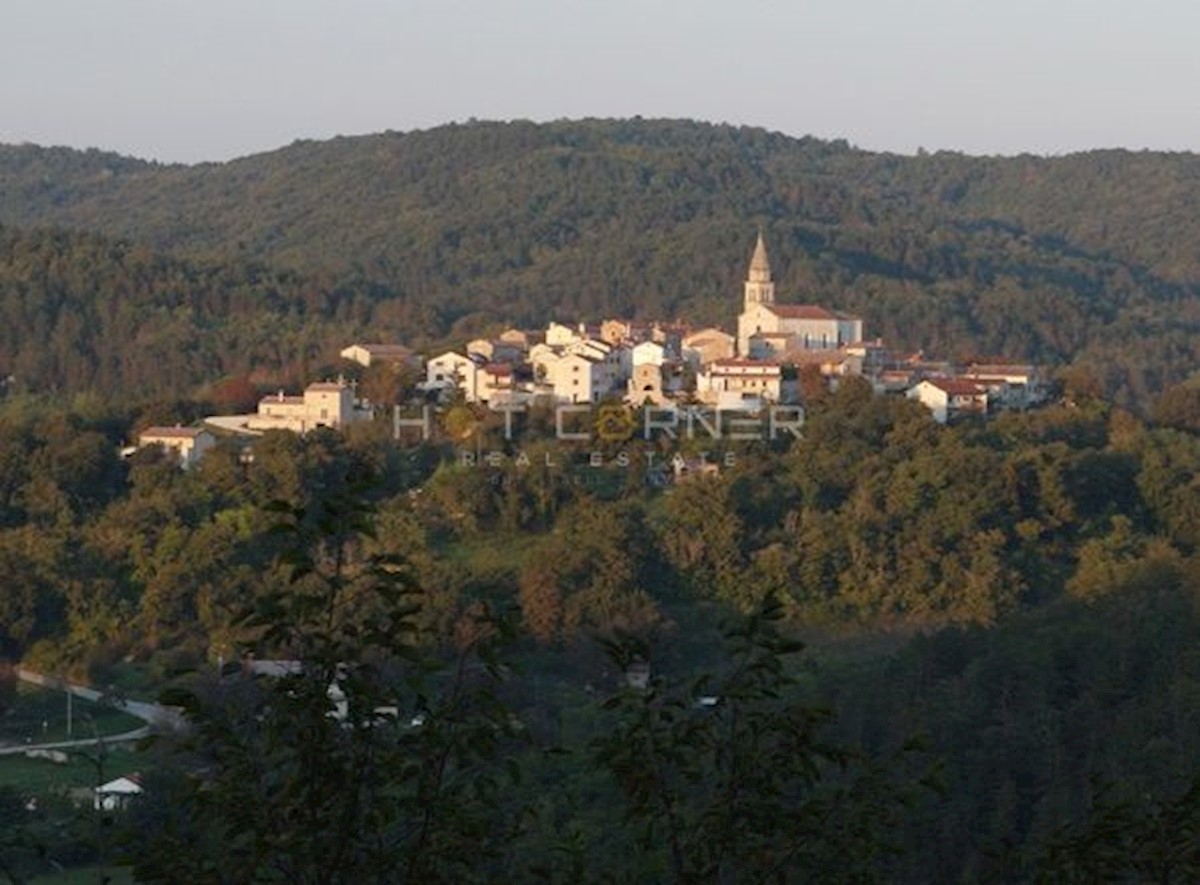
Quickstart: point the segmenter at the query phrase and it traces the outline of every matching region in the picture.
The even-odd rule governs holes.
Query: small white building
[[[791,402],[795,397],[795,383],[785,381],[782,367],[777,362],[739,359],[717,360],[697,375],[696,395],[700,402],[715,406],[720,409],[756,409],[772,403]]]
[[[957,417],[968,414],[986,415],[988,411],[988,393],[984,388],[970,381],[959,378],[931,378],[920,381],[907,392],[907,398],[917,400],[930,409],[935,421],[943,424]]]
[[[469,370],[470,380],[463,393],[468,402],[490,403],[495,402],[513,402],[516,389],[514,378],[514,366],[502,363],[490,363],[482,366],[474,367],[473,371]]]
[[[309,385],[301,396],[287,395],[281,390],[276,394],[265,397],[260,401],[257,414],[249,416],[245,426],[251,431],[286,430],[302,434],[319,427],[339,429],[359,421],[370,419],[370,412],[356,408],[354,389],[343,379],[329,382],[316,382]]]
[[[633,373],[627,384],[626,394],[624,400],[635,408],[646,404],[657,405],[663,405],[671,399],[667,396],[663,366],[652,363],[644,363],[634,366]]]
[[[976,363],[969,366],[961,377],[987,389],[993,400],[1008,408],[1022,409],[1041,403],[1046,397],[1045,384],[1037,368],[1027,364]]]
[[[782,358],[791,351],[802,350],[793,334],[786,332],[759,332],[749,336],[747,354],[748,358],[754,360],[773,360]]]
[[[449,351],[429,360],[426,365],[426,380],[419,386],[427,391],[451,390],[462,387],[464,380],[468,379],[473,373],[477,363],[468,357],[453,351]]]
[[[216,437],[206,429],[194,427],[184,427],[177,425],[173,427],[157,426],[150,427],[139,434],[138,448],[159,445],[176,456],[182,469],[188,469],[198,462],[208,450],[216,444]]]
[[[114,811],[126,808],[135,797],[142,795],[144,791],[138,773],[133,773],[127,776],[117,778],[94,788],[93,808],[97,811]]]
[[[682,340],[682,357],[697,369],[721,359],[734,358],[736,341],[735,337],[714,326],[696,331]]]
[[[545,382],[553,388],[554,396],[560,403],[586,403],[597,402],[612,389],[612,377],[609,367],[603,360],[577,353],[568,353],[553,362],[545,362]]]
[[[635,369],[639,365],[649,364],[661,367],[667,359],[666,349],[661,343],[653,341],[644,341],[632,347],[632,365]]]
[[[409,348],[400,344],[370,343],[356,343],[345,348],[339,353],[342,358],[367,367],[381,363],[412,366],[417,365],[418,361],[414,352]]]
[[[553,321],[548,324],[543,343],[551,347],[564,347],[582,338],[577,328],[564,325]]]

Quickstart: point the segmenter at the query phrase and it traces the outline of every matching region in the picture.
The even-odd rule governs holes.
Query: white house
[[[374,364],[385,363],[414,366],[417,364],[417,357],[411,349],[401,344],[369,343],[357,343],[349,346],[340,351],[340,356],[344,359],[369,367]]]
[[[548,324],[545,336],[544,343],[551,347],[563,347],[576,341],[582,337],[576,328],[567,326],[553,321]]]
[[[464,390],[468,401],[485,403],[514,401],[516,390],[514,367],[504,363],[491,363],[476,367],[468,371],[471,375],[468,389]]]
[[[608,365],[602,360],[576,353],[567,353],[554,362],[545,363],[545,382],[553,388],[554,395],[560,402],[573,403],[597,402],[612,389],[612,374]]]
[[[907,394],[908,398],[917,400],[930,409],[935,420],[939,423],[944,423],[956,417],[966,414],[979,414],[986,415],[988,410],[988,393],[984,388],[970,381],[959,378],[928,378],[911,387]]]
[[[698,369],[716,360],[734,358],[736,343],[735,337],[715,327],[709,327],[690,334],[682,342],[682,358]]]
[[[634,366],[633,373],[627,383],[625,401],[636,407],[647,404],[662,405],[669,401],[666,389],[666,380],[663,366],[648,362]]]
[[[635,369],[639,365],[649,364],[661,367],[667,359],[666,349],[661,343],[653,341],[644,341],[632,347],[632,365]]]
[[[419,386],[427,391],[451,390],[462,386],[463,382],[473,374],[476,363],[468,357],[451,350],[429,360],[426,365],[426,380]]]
[[[95,811],[112,811],[126,808],[133,799],[144,792],[138,773],[133,773],[127,776],[117,778],[94,788],[93,806]]]
[[[790,352],[802,350],[795,335],[789,332],[756,332],[749,336],[745,356],[751,359],[760,360],[777,360],[782,358]]]
[[[194,427],[184,427],[177,425],[173,427],[158,426],[150,427],[139,434],[138,449],[154,445],[159,445],[171,452],[177,457],[182,468],[187,469],[197,463],[209,449],[216,445],[216,437],[206,429]]]
[[[701,402],[715,406],[720,409],[756,409],[770,403],[792,402],[796,396],[795,383],[785,380],[782,367],[777,363],[769,361],[727,359],[716,361],[698,374],[696,395]]]
[[[1025,408],[1036,404],[1044,400],[1046,395],[1045,385],[1040,373],[1035,366],[1020,364],[988,364],[976,363],[971,365],[962,373],[962,377],[987,389],[994,400],[1010,408]]]
[[[319,427],[342,428],[359,421],[370,419],[370,412],[356,408],[354,390],[343,378],[336,381],[316,382],[308,385],[302,396],[288,396],[281,390],[276,394],[265,397],[260,401],[257,414],[247,417],[246,426],[251,431],[263,431],[276,429],[287,430],[302,434]]]

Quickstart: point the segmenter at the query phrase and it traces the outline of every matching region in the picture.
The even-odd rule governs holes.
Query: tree
[[[292,540],[282,560],[290,572],[290,582],[257,600],[245,623],[258,632],[262,651],[290,656],[298,663],[267,684],[237,679],[169,698],[188,709],[194,731],[178,748],[199,774],[183,779],[169,801],[188,810],[186,815],[166,814],[179,828],[157,828],[132,849],[135,872],[142,881],[276,881],[324,883],[393,880],[464,880],[504,853],[512,808],[504,802],[495,766],[503,747],[517,738],[513,722],[494,692],[503,674],[490,649],[504,629],[478,630],[448,671],[437,657],[422,650],[414,625],[421,591],[410,583],[403,563],[391,557],[362,555],[362,539],[371,536],[373,511],[349,494],[318,499],[309,509],[279,504],[280,530]]]
[[[412,392],[413,380],[411,371],[401,364],[385,362],[370,366],[363,373],[358,393],[376,408],[385,410],[401,402]]]
[[[1186,790],[1163,800],[1125,798],[1112,786],[1094,785],[1094,795],[1087,816],[1079,822],[1060,827],[1042,844],[1037,863],[1039,878],[1056,882],[1143,881],[1169,884],[1195,882],[1200,876],[1200,780],[1193,780]]]
[[[1187,383],[1176,385],[1164,391],[1155,403],[1153,414],[1155,422],[1163,426],[1200,433],[1200,380],[1193,380]]]
[[[649,572],[647,546],[641,512],[635,503],[623,501],[607,504],[585,496],[562,514],[556,531],[543,542],[539,552],[522,571],[519,581],[519,599],[526,628],[541,641],[573,640],[586,633],[609,637],[617,630],[644,634],[659,625],[662,619],[655,602],[641,587]]]
[[[9,709],[16,694],[17,684],[16,670],[6,658],[0,656],[0,716],[4,715]]]
[[[884,858],[894,850],[887,835],[916,785],[900,786],[851,752],[822,737],[830,714],[797,701],[787,661],[803,648],[777,631],[783,608],[770,600],[757,612],[726,627],[727,670],[686,682],[655,677],[646,689],[625,688],[603,705],[614,713],[616,726],[593,742],[597,762],[610,772],[622,791],[630,838],[640,854],[640,875],[671,882],[872,881],[884,879]],[[609,643],[610,655],[623,670],[633,661],[650,659],[650,647],[627,638]]]

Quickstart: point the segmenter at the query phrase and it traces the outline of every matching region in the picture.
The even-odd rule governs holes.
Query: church
[[[744,304],[738,322],[737,346],[739,357],[753,359],[774,359],[796,351],[830,351],[863,341],[863,326],[861,318],[813,305],[777,304],[765,242],[760,230],[744,287]]]

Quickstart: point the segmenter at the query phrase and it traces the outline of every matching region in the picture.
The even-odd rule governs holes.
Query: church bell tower
[[[774,285],[772,281],[770,267],[763,235],[760,228],[754,252],[749,267],[748,276],[744,285],[744,309],[748,309],[755,304],[773,304],[775,300]]]

